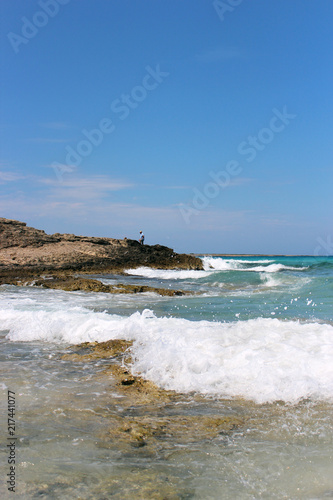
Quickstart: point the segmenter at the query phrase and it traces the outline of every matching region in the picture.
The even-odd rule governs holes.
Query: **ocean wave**
[[[133,269],[129,269],[125,271],[128,274],[132,275],[145,277],[149,278],[166,279],[196,279],[205,277],[213,273],[213,271],[203,270],[204,271],[196,270],[169,270],[155,269],[147,267],[140,267]]]
[[[238,260],[230,259],[226,259],[210,257],[203,257],[202,260],[204,269],[207,271],[215,270],[216,271],[222,271],[237,270],[243,265]]]
[[[307,267],[300,267],[288,266],[283,264],[277,263],[279,264],[273,264],[266,266],[257,266],[250,268],[244,269],[242,270],[250,271],[263,272],[272,273],[279,272],[284,270],[288,270],[301,271],[308,269]]]
[[[325,260],[320,260],[320,258],[315,258],[316,262],[310,264],[309,268],[312,270],[332,270],[333,268],[333,257],[326,257]]]
[[[272,273],[279,272],[285,270],[293,270],[297,271],[304,270],[308,269],[308,267],[298,267],[290,266],[279,263],[275,263],[271,260],[260,260],[256,261],[250,260],[226,259],[210,257],[202,257],[204,269],[207,271],[211,270],[220,271],[242,271],[263,272]],[[265,265],[254,266],[254,264],[258,263],[263,264],[265,263],[270,265],[264,266]]]
[[[152,381],[161,387],[180,392],[195,392],[223,397],[241,397],[261,403],[281,400],[292,403],[308,397],[321,400],[333,400],[333,328],[330,324],[308,323],[259,318],[251,320],[226,323],[206,321],[194,321],[178,318],[158,318],[149,310],[126,317],[104,312],[94,312],[83,307],[75,307],[65,310],[17,310],[9,308],[0,311],[1,328],[9,331],[7,338],[12,341],[39,341],[76,344],[88,341],[105,341],[111,339],[134,340],[132,351],[133,361],[132,371]]]
[[[242,397],[254,400],[259,403],[281,400],[292,403],[307,397],[333,399],[333,329],[330,325],[314,323],[302,324],[296,321],[282,321],[275,319],[258,319],[231,323],[197,322],[168,318],[157,319],[150,315],[148,332],[144,339],[137,339],[134,344],[134,352],[135,358],[134,371],[142,374],[162,387],[180,392],[197,392],[225,397]]]

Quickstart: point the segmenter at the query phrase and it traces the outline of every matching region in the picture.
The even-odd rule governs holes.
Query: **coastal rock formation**
[[[64,234],[56,233],[52,235],[48,235],[43,231],[28,226],[23,222],[8,219],[0,218],[0,270],[10,271],[24,268],[28,271],[59,270],[78,271],[99,271],[116,270],[120,271],[127,268],[141,266],[146,266],[170,269],[202,269],[202,263],[200,259],[191,255],[175,253],[172,249],[161,245],[140,245],[137,240],[78,236],[71,234]]]
[[[105,285],[98,280],[73,277],[63,278],[49,276],[47,279],[37,280],[33,280],[33,284],[36,286],[42,286],[43,288],[60,289],[66,291],[75,291],[98,292],[116,294],[132,293],[134,294],[138,293],[153,292],[165,296],[178,296],[189,295],[192,293],[187,291],[152,287],[145,285],[140,285],[124,284],[120,283],[112,285]],[[25,284],[21,282],[20,284]]]
[[[187,443],[205,440],[219,439],[230,434],[244,425],[245,418],[234,414],[213,414],[209,415],[177,413],[177,403],[181,398],[181,394],[159,388],[152,382],[143,378],[139,375],[132,375],[130,367],[132,363],[131,350],[133,342],[119,339],[102,342],[88,342],[70,347],[70,353],[62,356],[62,360],[77,363],[92,363],[102,359],[110,362],[101,375],[109,376],[113,391],[117,392],[122,402],[122,407],[124,414],[118,416],[113,414],[108,426],[107,433],[101,436],[102,440],[99,446],[107,448],[112,448],[116,442],[123,449],[127,446],[138,448],[146,446],[153,452],[176,444],[183,446]],[[162,411],[166,404],[173,408],[171,413]],[[204,397],[196,395],[195,399],[206,404]],[[101,408],[95,408],[96,413],[100,412]]]

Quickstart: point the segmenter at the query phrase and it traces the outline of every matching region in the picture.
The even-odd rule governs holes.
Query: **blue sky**
[[[329,0],[93,0],[7,0],[1,2],[1,59],[3,71],[1,97],[0,216],[22,220],[49,233],[62,232],[100,236],[138,238],[139,230],[143,230],[148,244],[161,243],[183,252],[327,254],[327,249],[318,250],[319,241],[332,241],[332,82],[333,2]]]

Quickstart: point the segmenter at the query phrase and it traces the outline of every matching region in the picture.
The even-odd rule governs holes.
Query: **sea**
[[[228,257],[203,255],[203,270],[162,270],[143,267],[127,270],[124,276],[106,274],[90,276],[107,284],[128,283],[191,292],[182,296],[161,296],[154,293],[116,294],[61,291],[30,286],[0,286],[1,395],[0,498],[103,499],[318,499],[333,498],[333,257],[293,256]],[[109,359],[77,360],[65,356],[76,345],[86,342],[103,342],[112,339],[132,340],[130,371],[177,395],[173,401],[128,405],[107,370]],[[205,417],[238,417],[240,424],[208,437],[200,428],[184,429],[184,435],[166,433],[138,446],[124,444],[108,434],[112,419],[126,418]],[[14,482],[15,493],[9,489]]]

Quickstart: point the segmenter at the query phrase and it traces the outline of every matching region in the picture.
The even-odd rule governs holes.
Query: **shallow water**
[[[206,274],[177,275],[177,271],[136,270],[136,275],[128,275],[128,281],[202,292],[198,296],[160,297],[151,293],[132,296],[69,292],[10,286],[0,287],[1,402],[1,477],[5,479],[8,469],[7,390],[16,392],[16,498],[118,498],[241,499],[266,498],[309,499],[333,497],[333,463],[332,459],[333,391],[332,258],[267,258],[205,259]],[[172,400],[157,400],[147,404],[131,404],[118,389],[107,368],[113,360],[77,361],[62,358],[72,344],[111,338],[132,340],[133,372],[139,372],[162,387],[176,391]],[[170,418],[171,423],[183,418],[234,417],[239,424],[211,436],[205,428],[172,427],[169,433],[148,438],[144,447],[116,437],[111,431],[117,421]],[[2,480],[0,487],[1,498],[13,497]],[[112,276],[102,276],[103,281],[122,279]]]

